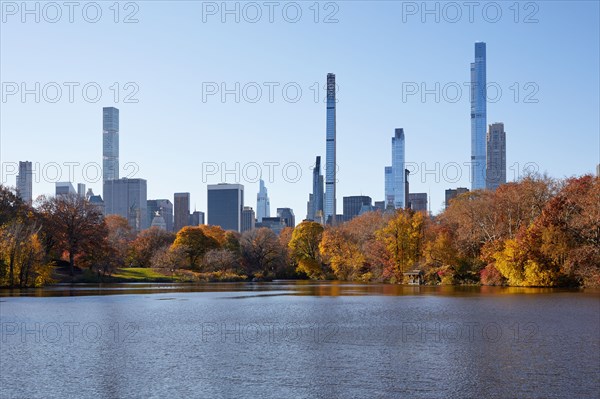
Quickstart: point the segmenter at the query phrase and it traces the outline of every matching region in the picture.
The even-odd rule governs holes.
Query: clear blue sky
[[[148,198],[173,198],[173,192],[192,192],[192,207],[206,211],[206,183],[220,183],[220,175],[202,177],[202,163],[223,163],[229,168],[254,162],[269,170],[264,164],[277,161],[272,182],[267,182],[272,207],[293,207],[298,221],[305,217],[314,156],[325,155],[325,122],[324,85],[327,72],[335,72],[339,86],[337,115],[338,209],[341,214],[343,196],[364,194],[381,201],[384,195],[384,167],[391,163],[391,138],[396,127],[404,127],[406,138],[406,158],[421,169],[411,180],[411,192],[431,192],[431,211],[441,210],[445,188],[469,186],[467,166],[462,166],[463,177],[454,182],[455,169],[443,165],[462,164],[470,159],[470,107],[468,95],[469,65],[474,56],[474,41],[487,42],[487,77],[503,92],[498,101],[488,104],[488,123],[506,123],[508,178],[512,180],[527,162],[557,178],[594,172],[600,157],[599,6],[597,1],[556,1],[522,2],[515,8],[512,2],[480,2],[469,22],[469,9],[462,5],[460,17],[443,3],[428,3],[429,8],[440,7],[439,23],[433,15],[422,15],[421,2],[340,1],[324,10],[325,3],[320,3],[319,23],[315,23],[313,2],[298,2],[303,13],[297,23],[287,22],[282,11],[286,5],[288,21],[296,17],[293,3],[279,2],[269,23],[269,9],[260,1],[262,16],[256,23],[249,23],[257,11],[240,3],[240,23],[231,15],[202,15],[222,3],[143,1],[120,11],[117,24],[111,2],[101,2],[102,15],[98,23],[87,22],[82,15],[83,4],[74,10],[72,24],[66,7],[59,22],[50,23],[57,10],[40,8],[40,22],[3,2],[0,60],[3,95],[0,121],[2,174],[6,184],[16,184],[9,168],[21,159],[39,162],[39,183],[34,183],[34,196],[54,191],[52,162],[60,164],[65,181],[69,162],[102,164],[102,106],[117,106],[120,110],[120,163],[133,162],[140,168],[134,175],[148,180]],[[203,82],[225,83],[229,88],[255,81],[262,86],[262,96],[255,104],[247,101],[256,95],[251,86],[237,104],[231,94],[222,103],[219,95],[203,98]],[[25,82],[29,88],[54,81],[63,86],[61,100],[51,103],[55,93],[50,85],[38,104],[32,96],[8,95],[12,82]],[[423,102],[419,94],[403,99],[403,86],[411,82],[433,89],[439,81],[441,99],[429,93]],[[258,184],[251,182],[255,170],[249,167],[240,182],[246,186],[246,204],[255,207]],[[94,104],[82,96],[81,87],[95,81],[102,90],[101,100]],[[83,166],[76,166],[74,179],[101,193],[101,185],[83,177]],[[123,103],[126,82],[133,82],[140,90],[133,96],[139,103]],[[294,88],[289,89],[287,102],[281,91],[286,82],[298,84],[303,96],[293,104]],[[72,104],[64,82],[78,82]],[[272,103],[265,82],[277,82]],[[121,95],[116,104],[111,86],[118,81]],[[314,102],[314,82],[319,82],[321,102]],[[133,11],[138,23],[121,23]],[[334,11],[338,23],[322,23]],[[284,164],[290,164],[288,179],[281,177]],[[302,166],[302,177],[296,179],[295,164]],[[493,4],[499,4],[502,16],[494,23],[497,11]],[[96,11],[88,7],[86,17],[93,20]],[[455,100],[457,85],[462,87],[461,97]]]

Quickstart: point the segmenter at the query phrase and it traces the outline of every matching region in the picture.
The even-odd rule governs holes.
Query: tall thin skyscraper
[[[392,173],[393,193],[394,197],[393,204],[396,209],[406,208],[406,186],[405,163],[405,136],[402,128],[395,129],[395,134],[392,138]]]
[[[314,221],[321,221],[323,216],[324,185],[323,176],[321,173],[321,157],[317,155],[315,165],[313,169],[312,192],[309,198],[308,210],[307,219]]]
[[[26,203],[31,204],[32,202],[32,183],[33,177],[32,166],[32,162],[26,161],[19,161],[19,173],[16,180],[17,195]]]
[[[189,225],[190,221],[190,193],[174,193],[174,232],[176,233],[184,227]]]
[[[336,212],[336,87],[335,74],[329,73],[327,77],[326,132],[326,153],[325,188],[324,218],[327,223],[336,224]]]
[[[393,178],[393,168],[390,166],[385,166],[385,192],[384,205],[385,203],[384,210],[389,206],[393,206],[394,202]]]
[[[257,195],[257,212],[256,214],[258,222],[262,222],[263,217],[270,217],[270,201],[268,195],[267,189],[262,179],[260,179],[259,186],[259,191]]]
[[[486,189],[491,190],[497,189],[499,185],[506,183],[506,136],[503,123],[495,123],[490,125],[489,126],[486,142],[486,154],[487,158],[486,167]]]
[[[119,109],[112,107],[103,107],[103,181],[114,180],[119,179]]]
[[[487,125],[486,108],[486,44],[478,41],[475,45],[475,62],[471,64],[471,170],[472,190],[483,189],[486,187],[486,129]]]

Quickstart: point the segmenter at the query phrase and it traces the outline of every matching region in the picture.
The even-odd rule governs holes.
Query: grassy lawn
[[[122,268],[112,274],[112,278],[120,280],[125,280],[128,282],[135,282],[160,281],[172,281],[172,277],[159,273],[155,270],[150,268]]]

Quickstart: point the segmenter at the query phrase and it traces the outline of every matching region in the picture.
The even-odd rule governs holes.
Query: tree
[[[288,246],[290,250],[290,255],[297,265],[297,271],[305,274],[312,279],[320,279],[325,277],[325,272],[323,269],[320,255],[319,246],[323,232],[323,227],[319,223],[308,221],[304,221],[294,229],[291,239]]]
[[[107,226],[101,213],[85,199],[75,194],[71,194],[43,199],[40,206],[45,234],[53,237],[55,245],[62,251],[68,253],[70,275],[73,276],[76,256],[81,255],[90,250],[108,236]]]
[[[236,253],[229,249],[221,248],[214,249],[208,250],[204,256],[204,266],[207,271],[229,271],[236,268],[239,258]]]
[[[276,234],[270,228],[259,228],[242,233],[241,240],[240,239],[242,257],[244,266],[248,275],[254,275],[259,273],[263,276],[274,276],[278,268],[280,268],[285,261],[285,252]]]
[[[141,231],[133,241],[130,246],[129,257],[129,262],[132,266],[141,267],[150,267],[152,258],[158,250],[166,246],[170,246],[175,240],[175,234],[161,229],[157,227],[151,227],[151,228]]]
[[[402,274],[415,266],[419,260],[421,256],[424,234],[424,217],[422,213],[399,209],[387,225],[377,232],[377,239],[384,243],[392,262],[391,269],[386,274],[391,277],[393,281],[402,281],[403,276]]]
[[[354,280],[359,279],[362,275],[361,271],[365,263],[365,256],[361,253],[358,241],[347,230],[342,227],[326,228],[319,246],[320,252],[325,262],[329,264],[336,277],[342,280]]]
[[[215,249],[220,247],[219,242],[211,236],[206,235],[203,228],[204,226],[186,226],[177,233],[175,241],[172,246],[176,249],[181,249],[185,254],[189,262],[189,267],[199,269],[204,255],[208,250]]]
[[[120,266],[124,266],[131,242],[134,238],[134,234],[126,218],[118,215],[109,215],[105,217],[108,234],[107,238],[108,244],[112,247],[115,263]]]

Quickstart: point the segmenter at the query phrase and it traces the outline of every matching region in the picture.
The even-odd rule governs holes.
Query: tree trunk
[[[70,276],[73,277],[74,275],[74,255],[72,251],[69,251],[69,258]]]

